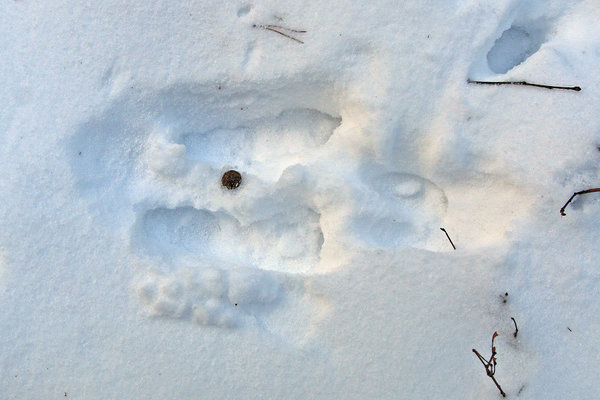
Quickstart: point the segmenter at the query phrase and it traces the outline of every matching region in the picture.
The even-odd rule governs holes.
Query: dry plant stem
[[[515,331],[513,335],[516,339],[518,333],[518,329],[516,321],[512,316],[511,319],[513,322],[515,326]]]
[[[584,191],[575,192],[564,205],[560,210],[560,214],[563,216],[566,216],[565,211],[566,208],[577,195],[579,195],[596,192],[600,192],[600,188],[591,188],[593,189],[582,190]]]
[[[273,28],[277,29],[284,30],[296,33],[305,33],[308,31],[304,30],[298,30],[292,29],[277,25],[265,25],[265,27]]]
[[[288,28],[283,27],[278,25],[262,25],[254,24],[253,27],[260,28],[274,32],[288,38],[301,44],[304,44],[304,42],[294,37],[283,32],[281,31],[284,30],[289,32],[300,33],[306,33],[306,31],[304,30],[296,30]]]
[[[264,27],[264,29],[277,33],[286,37],[299,43],[304,44],[304,42],[298,39],[286,34],[279,31],[273,28],[268,27]]]
[[[561,89],[566,90],[581,91],[581,87],[577,86],[567,87],[569,86],[563,86],[547,85],[531,83],[524,81],[476,81],[468,79],[467,82],[476,84],[499,85],[517,85],[537,87],[541,88],[550,89]]]
[[[496,380],[494,376],[490,376],[490,377],[500,392],[503,397],[506,397],[506,393],[504,392],[499,384]]]
[[[492,353],[489,360],[486,360],[477,350],[473,349],[472,350],[476,355],[485,368],[487,376],[489,376],[492,380],[500,392],[503,397],[506,397],[506,395],[499,384],[494,377],[496,364],[497,364],[495,356],[496,354],[496,350],[494,344],[494,339],[499,335],[495,331],[492,337]]]
[[[455,251],[456,249],[456,248],[454,244],[446,230],[444,228],[440,228],[440,230],[444,232],[446,235],[452,246]]]
[[[503,397],[506,397],[506,395],[499,384],[496,380],[494,376],[493,376],[495,372],[495,366],[493,371],[491,370],[490,365],[490,364],[485,362],[487,361],[474,349],[472,349],[472,350],[477,356],[480,360],[486,369],[487,376],[489,376],[492,380],[500,392]]]

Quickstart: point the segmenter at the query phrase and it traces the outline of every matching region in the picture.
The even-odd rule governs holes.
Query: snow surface
[[[600,6],[596,0],[392,1],[128,1],[86,2],[7,0],[0,3],[0,171],[0,253],[1,399],[493,399],[501,395],[471,350],[489,358],[492,334],[498,331],[496,378],[510,399],[598,399],[599,273],[600,197],[596,192],[576,198],[562,218],[558,211],[573,192],[600,186],[600,95]],[[518,80],[583,88],[580,92],[517,86],[468,85],[467,80]],[[240,188],[230,191],[221,186],[221,175],[232,168],[242,172]],[[445,228],[458,249],[454,252],[441,227]],[[516,339],[512,317],[519,325]]]

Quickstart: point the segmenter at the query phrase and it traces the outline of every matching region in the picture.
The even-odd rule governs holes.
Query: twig
[[[561,209],[560,212],[562,216],[566,216],[565,212],[564,212],[566,208],[577,195],[585,194],[590,193],[596,192],[600,192],[600,188],[591,188],[593,189],[582,190],[584,191],[575,192],[569,199]]]
[[[581,91],[581,87],[577,86],[568,87],[566,86],[559,86],[539,84],[531,83],[524,81],[477,81],[469,79],[466,82],[476,84],[499,85],[519,85],[536,87],[550,89],[561,89],[568,90]]]
[[[565,211],[566,208],[577,195],[579,195],[596,192],[600,192],[600,188],[591,188],[593,189],[582,190],[584,191],[575,192],[564,205],[560,210],[560,214],[563,216],[566,216]]]
[[[476,355],[485,368],[487,376],[491,378],[503,397],[506,397],[506,395],[499,384],[494,377],[496,365],[497,364],[496,359],[496,350],[494,344],[494,340],[498,335],[497,331],[493,333],[492,339],[492,343],[491,347],[492,353],[489,360],[485,359],[476,349],[471,349]]]
[[[260,28],[274,32],[279,34],[290,39],[299,43],[304,44],[304,42],[294,37],[283,32],[281,31],[286,31],[296,33],[305,33],[308,31],[302,30],[298,30],[287,28],[277,25],[267,25],[253,24],[254,29],[255,28]]]
[[[455,251],[456,249],[456,248],[454,244],[446,230],[444,228],[440,228],[440,230],[444,232],[446,235],[452,246]]]
[[[515,331],[513,335],[516,339],[517,338],[518,330],[517,324],[515,319],[512,316],[511,319],[513,322],[515,326]]]
[[[279,25],[275,25],[269,24],[270,25],[265,25],[265,27],[274,28],[291,32],[298,33],[305,33],[308,31],[304,30],[297,30],[289,28],[284,27]]]

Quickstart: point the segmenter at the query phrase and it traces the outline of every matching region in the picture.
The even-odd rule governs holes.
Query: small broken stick
[[[290,35],[283,32],[281,31],[286,31],[292,33],[305,33],[308,31],[302,30],[298,30],[282,27],[284,26],[274,25],[269,25],[253,24],[254,29],[255,28],[260,28],[274,32],[279,34],[290,39],[299,43],[304,44],[304,42]]]
[[[440,228],[441,231],[443,231],[448,239],[454,250],[456,250],[456,248],[454,244],[446,230],[444,228]]]
[[[560,86],[539,84],[531,83],[524,81],[479,81],[468,79],[466,82],[476,84],[499,85],[519,85],[537,87],[549,89],[561,89],[568,90],[581,91],[581,87],[577,86]]]
[[[576,196],[584,194],[596,192],[600,192],[600,188],[591,188],[593,189],[582,190],[584,191],[575,192],[564,205],[560,210],[560,214],[563,216],[566,216],[565,211],[566,208]]]
[[[516,321],[513,316],[512,318],[511,316],[511,320],[513,321],[515,328],[515,332],[513,334],[514,337],[517,338],[518,332],[519,331],[517,325]]]

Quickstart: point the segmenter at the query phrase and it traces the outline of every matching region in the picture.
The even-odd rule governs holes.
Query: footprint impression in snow
[[[503,74],[520,64],[536,52],[538,51],[545,39],[545,28],[543,24],[531,22],[523,24],[513,24],[509,29],[505,30],[499,38],[495,41],[494,45],[487,54],[487,60],[490,70],[498,74]]]
[[[150,315],[186,319],[208,326],[233,327],[245,324],[257,324],[277,334],[285,323],[306,326],[315,312],[306,307],[310,300],[304,284],[305,275],[314,273],[319,263],[324,242],[321,214],[310,178],[310,164],[321,156],[341,119],[332,108],[333,101],[327,85],[290,82],[286,86],[278,82],[272,90],[265,84],[226,88],[218,85],[176,85],[160,91],[133,92],[118,98],[105,113],[81,126],[73,137],[69,148],[79,190],[89,200],[91,211],[102,225],[127,235],[131,248],[140,258],[140,273],[135,285],[137,295]],[[241,185],[232,191],[220,185],[223,173],[232,169],[239,171],[242,177]],[[285,321],[267,322],[280,306],[304,309]]]
[[[370,166],[364,169],[363,180],[371,190],[363,192],[364,200],[362,210],[353,220],[351,230],[360,241],[370,246],[385,248],[407,246],[435,251],[441,250],[447,247],[440,236],[438,230],[442,223],[442,219],[446,211],[448,202],[444,192],[432,182],[418,175],[394,172],[381,173],[381,166]]]
[[[286,341],[303,339],[329,306],[311,290],[310,275],[334,268],[346,246],[393,247],[411,246],[435,251],[447,247],[438,229],[446,207],[445,194],[433,183],[417,175],[387,171],[379,165],[358,166],[360,159],[352,155],[357,124],[342,124],[340,100],[345,97],[333,91],[331,83],[299,81],[264,83],[239,86],[185,84],[168,87],[162,90],[132,90],[115,100],[104,113],[80,126],[68,146],[78,187],[99,224],[126,238],[139,263],[135,291],[148,315],[186,320],[205,326],[229,328],[252,324]],[[242,177],[240,186],[230,191],[220,183],[224,172],[238,170]],[[357,170],[359,183],[352,185]],[[353,113],[360,109],[353,105]]]

